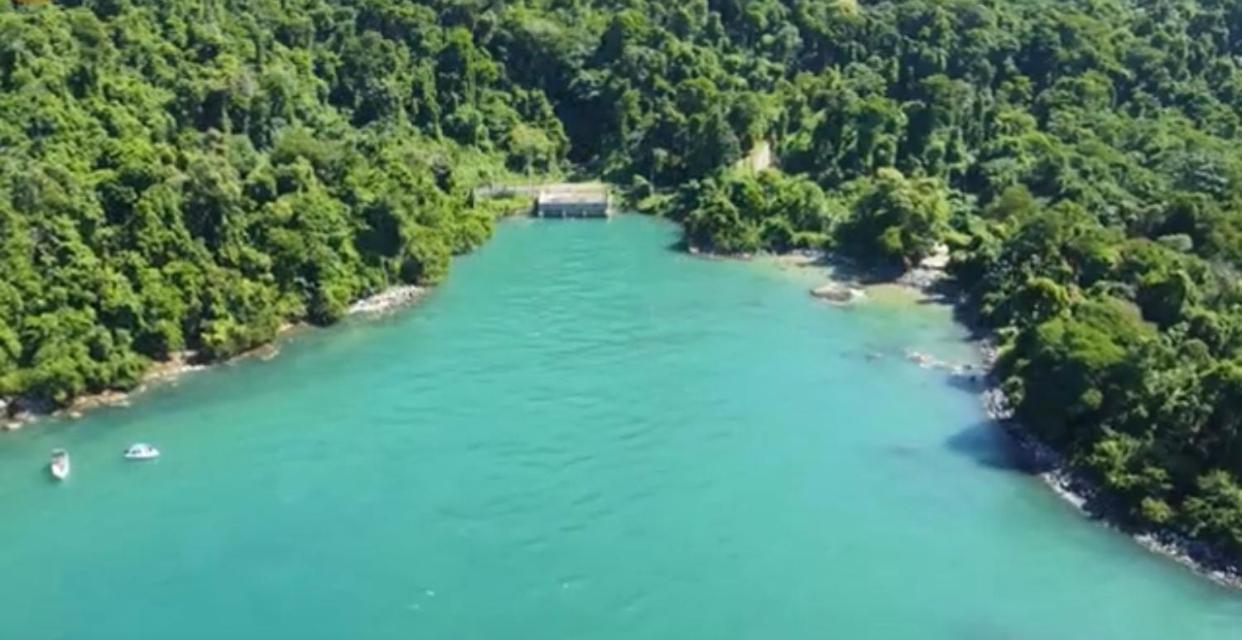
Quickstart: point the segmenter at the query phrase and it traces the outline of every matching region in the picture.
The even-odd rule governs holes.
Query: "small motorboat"
[[[70,461],[68,453],[63,449],[56,449],[52,451],[51,460],[49,464],[49,470],[51,474],[56,480],[61,481],[65,480],[70,475],[71,469]]]
[[[151,460],[159,457],[160,453],[156,448],[146,443],[137,443],[130,446],[124,453],[125,458],[131,460]]]

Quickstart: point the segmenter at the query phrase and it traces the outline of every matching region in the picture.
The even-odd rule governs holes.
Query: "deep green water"
[[[901,358],[908,346],[960,357],[970,351],[943,308],[881,304],[842,310],[808,298],[806,275],[765,265],[699,260],[667,250],[677,230],[659,221],[624,216],[608,222],[510,222],[483,251],[461,260],[447,283],[418,307],[389,318],[302,333],[282,343],[280,358],[237,362],[144,394],[130,408],[99,411],[77,422],[48,423],[0,438],[0,638],[669,638],[1161,639],[1242,638],[1242,595],[1215,586],[1079,517],[1034,480],[1011,469],[1003,437],[985,422],[975,397]],[[62,487],[48,482],[41,465],[55,445],[71,449],[75,475]],[[126,464],[119,455],[125,445],[150,440],[165,452],[155,464]]]

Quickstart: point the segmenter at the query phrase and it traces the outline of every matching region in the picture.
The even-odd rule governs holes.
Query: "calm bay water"
[[[388,318],[299,334],[283,342],[281,357],[222,366],[143,395],[131,408],[99,411],[80,421],[43,424],[0,439],[0,638],[625,638],[1213,639],[1242,637],[1242,595],[1212,585],[1075,514],[1033,479],[1011,470],[1003,436],[985,422],[976,397],[903,360],[908,346],[962,358],[971,351],[942,308],[881,304],[838,310],[806,296],[807,277],[763,265],[699,260],[668,250],[677,230],[657,220],[624,217],[606,222],[511,222],[479,253],[460,260],[448,282],[418,307]],[[75,474],[66,485],[52,485],[41,468],[50,448],[70,448]],[[142,439],[157,444],[165,456],[152,464],[125,463],[120,450]]]

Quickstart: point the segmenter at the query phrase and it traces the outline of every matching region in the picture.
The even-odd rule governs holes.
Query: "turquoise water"
[[[909,346],[960,358],[970,351],[943,308],[884,304],[839,310],[806,296],[807,275],[760,264],[700,260],[668,250],[677,230],[661,221],[624,216],[608,222],[513,221],[481,252],[460,260],[448,282],[416,308],[384,319],[295,334],[271,361],[248,360],[206,371],[142,395],[131,408],[102,410],[75,422],[51,422],[0,438],[0,638],[647,638],[1190,639],[1242,637],[1242,595],[1215,586],[1078,516],[1034,480],[1011,469],[1002,436],[985,423],[975,396],[901,358]],[[41,466],[56,445],[71,449],[75,474],[64,486],[51,484]],[[128,443],[153,441],[165,454],[154,463],[126,464],[119,454]]]

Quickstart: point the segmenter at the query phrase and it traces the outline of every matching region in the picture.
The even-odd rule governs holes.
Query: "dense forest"
[[[898,269],[947,244],[967,312],[1001,341],[998,375],[1021,421],[1109,491],[1132,524],[1182,530],[1242,558],[1242,149],[1242,0],[914,0],[887,2],[852,0],[524,0],[82,0],[0,8],[0,394],[63,403],[80,393],[135,384],[149,363],[186,348],[216,360],[269,340],[284,322],[334,322],[352,299],[396,282],[435,282],[452,255],[480,244],[490,233],[494,213],[471,204],[469,187],[512,176],[580,171],[619,183],[636,203],[683,222],[689,245],[720,252],[825,248]],[[756,172],[738,166],[747,151],[763,141],[773,146],[779,169]]]

